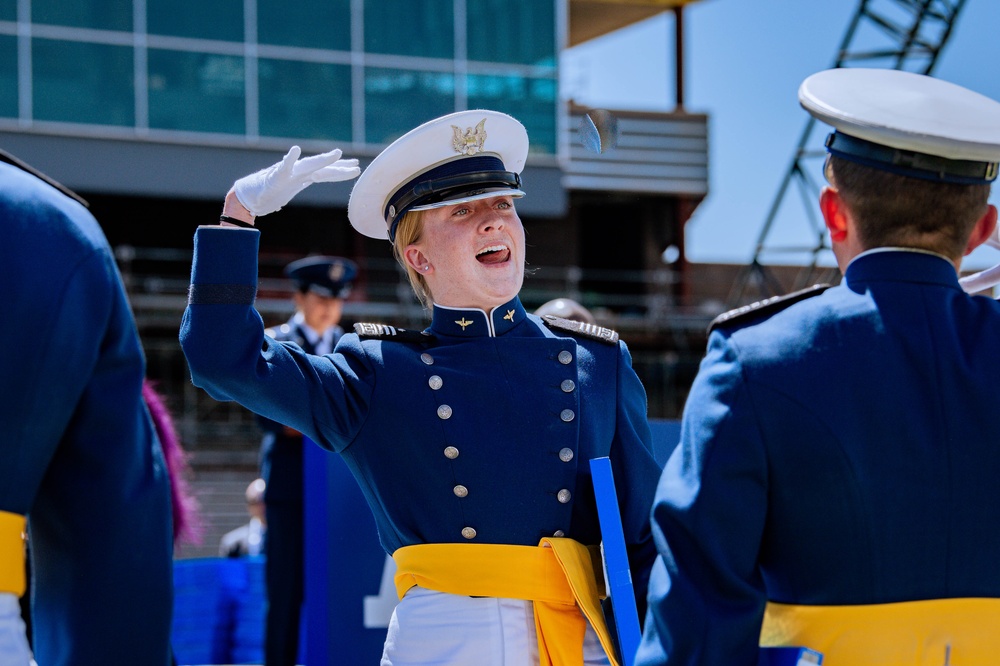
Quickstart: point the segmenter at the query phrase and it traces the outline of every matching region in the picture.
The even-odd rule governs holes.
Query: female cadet
[[[254,308],[258,232],[252,229],[254,217],[276,211],[309,183],[353,178],[359,170],[337,151],[297,161],[297,146],[277,165],[237,181],[226,199],[222,224],[197,229],[190,300],[180,335],[195,383],[216,398],[236,400],[252,410],[301,431],[322,446],[340,454],[357,479],[374,514],[383,546],[396,560],[399,602],[391,622],[382,663],[572,664],[608,662],[612,649],[599,605],[592,553],[600,538],[588,460],[606,455],[612,460],[637,599],[643,607],[649,567],[655,554],[647,519],[660,471],[651,454],[644,392],[623,342],[610,330],[552,318],[549,324],[526,312],[518,297],[524,274],[525,234],[514,205],[529,144],[523,125],[505,114],[482,110],[461,112],[433,120],[404,135],[376,158],[353,189],[348,212],[352,226],[367,236],[389,239],[418,296],[432,311],[432,323],[423,333],[364,323],[341,339],[332,355],[314,356],[268,337]]]

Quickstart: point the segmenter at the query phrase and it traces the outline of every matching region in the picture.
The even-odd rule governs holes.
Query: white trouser
[[[34,664],[28,642],[25,633],[26,628],[21,616],[21,611],[18,598],[14,593],[0,593],[0,664],[7,666],[27,666]]]
[[[482,598],[448,594],[412,586],[395,608],[389,626],[381,666],[444,665],[507,666],[538,666],[539,657],[532,602],[523,600],[486,597]],[[609,665],[608,660],[593,629],[588,623],[584,641],[584,665],[589,666]]]

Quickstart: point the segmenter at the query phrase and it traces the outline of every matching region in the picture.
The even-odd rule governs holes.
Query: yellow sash
[[[838,606],[804,606],[767,603],[760,641],[761,646],[802,646],[824,653],[823,665],[840,666],[892,665],[897,666],[986,666],[1000,663],[1000,598],[954,598],[868,605]]]
[[[25,540],[26,518],[20,515],[0,510],[0,592],[14,593],[19,597],[24,594],[26,588],[25,571]]]
[[[537,547],[490,544],[423,544],[399,548],[393,555],[397,568],[395,583],[399,599],[413,586],[458,595],[524,599],[533,601],[536,631],[538,638],[541,666],[577,666],[583,663],[583,643],[586,626],[582,613],[594,628],[612,664],[618,666],[609,632],[601,608],[598,575],[603,582],[599,553],[593,558],[589,548],[569,538],[544,538]]]

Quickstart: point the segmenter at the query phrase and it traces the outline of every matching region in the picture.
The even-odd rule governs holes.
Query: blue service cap
[[[839,68],[816,73],[802,82],[798,94],[800,103],[811,115],[836,129],[827,139],[827,152],[848,160],[901,175],[941,182],[964,184],[988,184],[996,179],[1000,160],[1000,103],[994,100],[955,84],[928,76],[899,70],[855,68]]]
[[[357,274],[357,267],[355,263],[347,259],[338,257],[318,256],[311,256],[292,262],[285,267],[285,275],[292,280],[300,291],[309,291],[328,298],[345,298],[349,295],[352,284]]]
[[[501,195],[523,197],[520,178],[528,152],[528,135],[522,124],[509,115],[489,110],[470,110],[450,114],[430,121],[406,133],[381,152],[363,172],[353,188],[348,207],[348,216],[352,226],[361,233],[372,238],[394,240],[397,223],[406,212],[424,210]]]

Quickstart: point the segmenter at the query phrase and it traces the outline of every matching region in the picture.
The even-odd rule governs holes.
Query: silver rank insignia
[[[617,344],[620,335],[614,330],[592,324],[567,319],[551,315],[544,315],[541,317],[545,324],[552,328],[563,330],[607,343],[612,344]]]

